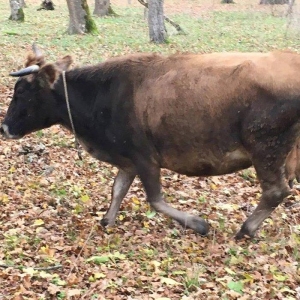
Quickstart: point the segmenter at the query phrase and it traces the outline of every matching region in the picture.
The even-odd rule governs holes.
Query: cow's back
[[[300,80],[295,74],[300,64],[299,54],[285,52],[275,52],[273,53],[224,53],[196,55],[176,55],[154,61],[145,72],[145,78],[136,87],[134,97],[135,113],[149,141],[153,146],[161,166],[181,173],[193,175],[213,175],[226,173],[245,168],[251,165],[251,155],[245,145],[245,138],[244,121],[254,108],[257,114],[264,113],[271,107],[282,106],[283,114],[288,113],[289,109],[294,111],[293,116],[295,116],[295,109],[299,110]],[[297,103],[287,107],[281,101],[290,101],[295,99]],[[263,119],[259,115],[257,120]],[[297,121],[293,119],[292,123]]]

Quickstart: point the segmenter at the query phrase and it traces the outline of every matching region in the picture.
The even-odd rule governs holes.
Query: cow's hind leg
[[[119,211],[121,204],[122,201],[126,195],[136,175],[134,172],[129,171],[125,171],[120,169],[114,181],[114,182],[112,190],[112,198],[110,206],[108,210],[101,221],[100,222],[102,226],[107,226],[107,225],[111,226],[114,225],[116,218],[117,214]]]
[[[260,201],[258,205],[254,211],[248,218],[244,223],[240,231],[236,234],[236,239],[240,239],[247,236],[253,237],[256,231],[266,218],[269,217],[272,212],[284,199],[289,193],[289,189],[286,182],[284,174],[283,167],[279,168],[276,170],[269,166],[268,168],[256,168],[257,173],[260,180],[261,185],[262,189],[262,195]]]
[[[139,166],[139,175],[144,186],[147,196],[147,200],[150,204],[155,210],[168,216],[180,223],[184,228],[190,228],[202,235],[207,235],[209,227],[207,223],[202,218],[185,213],[173,208],[167,204],[164,200],[161,190],[160,175],[160,168],[151,164]]]

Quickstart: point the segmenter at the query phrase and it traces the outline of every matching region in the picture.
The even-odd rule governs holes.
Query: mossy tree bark
[[[86,0],[67,0],[67,3],[69,11],[70,18],[69,21],[68,33],[71,34],[97,33],[98,33],[98,31],[95,23],[91,16],[88,5]]]
[[[165,43],[167,35],[165,26],[164,22],[164,18],[163,5],[164,1],[162,0],[149,0],[148,3],[148,21],[149,31],[150,41],[156,43]]]
[[[95,8],[93,14],[99,17],[108,16],[118,16],[117,13],[115,13],[111,6],[110,0],[95,0]]]
[[[10,14],[9,20],[23,22],[25,18],[23,10],[24,3],[25,5],[24,1],[20,0],[10,0],[11,16]]]

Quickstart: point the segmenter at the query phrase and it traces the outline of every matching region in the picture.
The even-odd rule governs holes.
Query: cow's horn
[[[28,67],[27,67],[15,72],[11,72],[9,75],[14,77],[18,77],[28,75],[33,73],[37,73],[39,71],[40,67],[37,65],[32,65]]]
[[[37,46],[36,43],[33,43],[32,48],[33,51],[37,58],[38,57],[42,57],[43,56],[41,51],[40,50]]]

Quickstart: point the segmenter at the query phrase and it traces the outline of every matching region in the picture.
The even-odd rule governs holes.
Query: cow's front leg
[[[107,225],[111,226],[114,225],[115,221],[121,205],[122,200],[123,200],[127,193],[136,175],[134,172],[130,171],[126,171],[119,169],[118,173],[114,181],[111,198],[112,198],[109,209],[108,210],[100,222],[102,226],[107,226]]]
[[[168,216],[180,223],[184,228],[190,228],[202,235],[206,235],[208,233],[209,227],[206,221],[200,217],[194,216],[184,212],[182,212],[170,206],[165,202],[161,191],[160,174],[160,168],[150,163],[140,163],[138,167],[139,175],[144,186],[147,196],[147,200],[150,204],[155,210]]]

